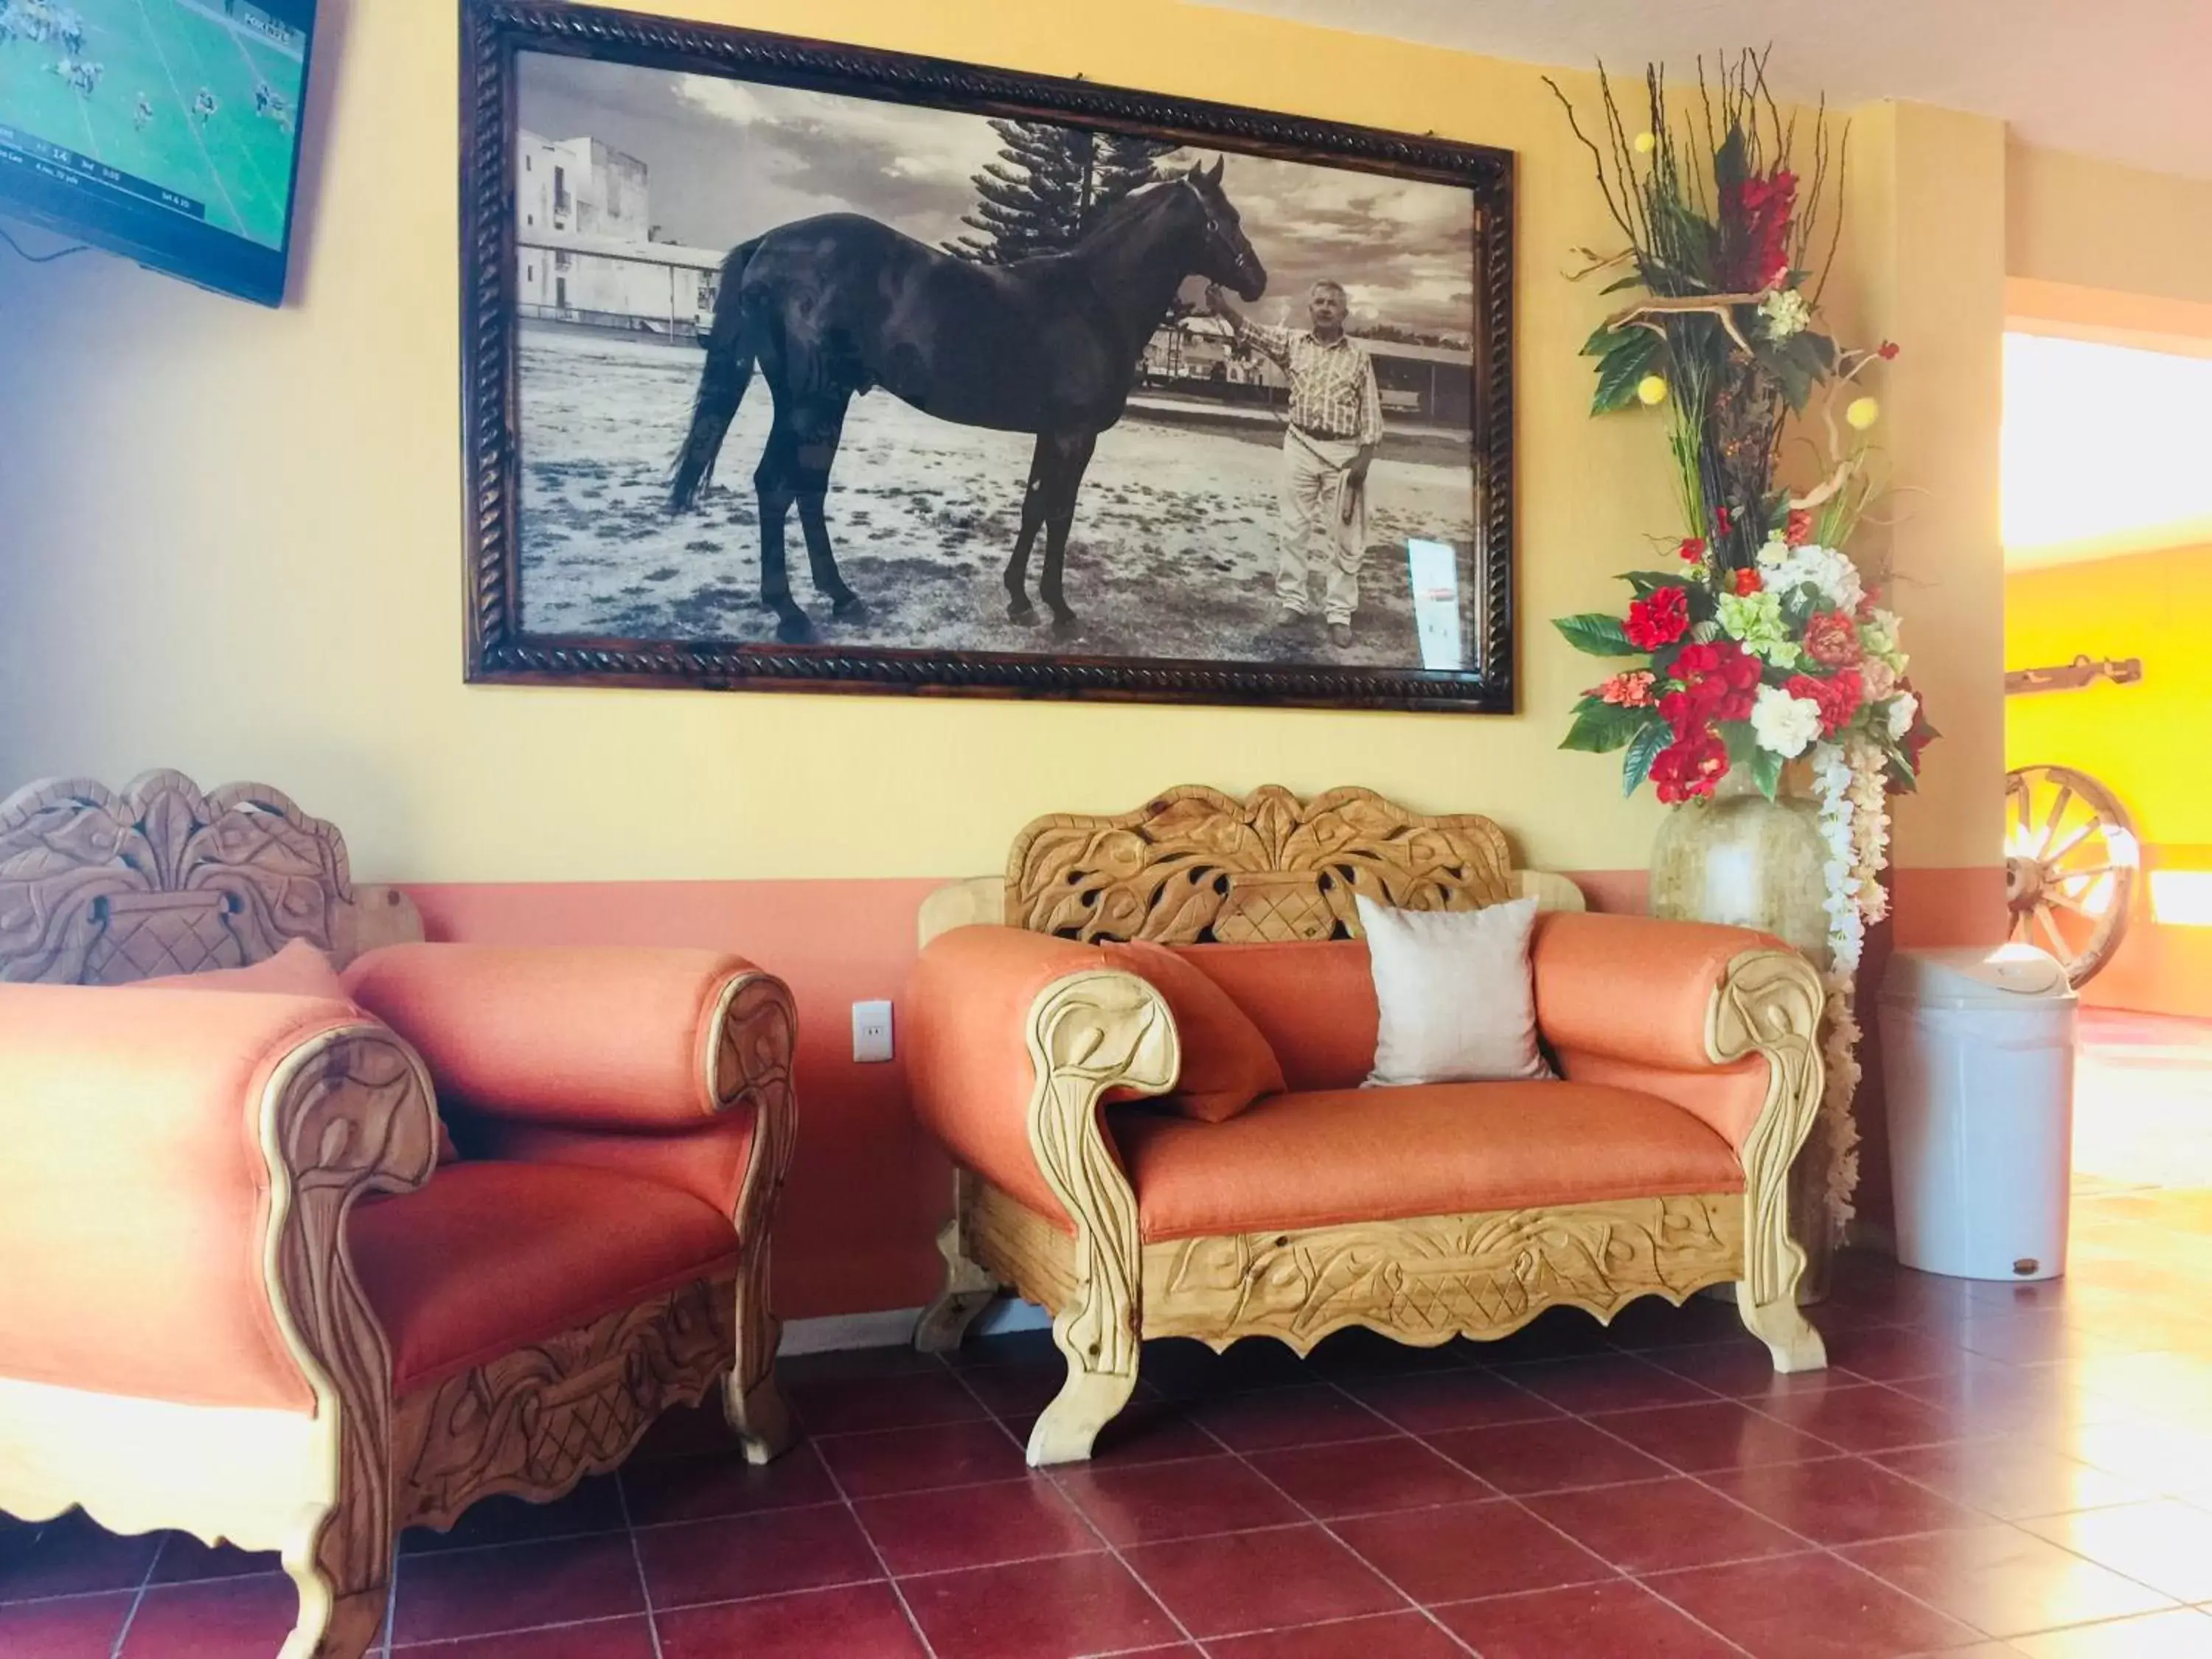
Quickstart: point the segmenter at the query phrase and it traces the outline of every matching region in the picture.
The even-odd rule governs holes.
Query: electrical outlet
[[[892,1006],[889,1000],[857,1001],[852,1006],[853,1024],[853,1058],[856,1063],[887,1062],[893,1058]]]

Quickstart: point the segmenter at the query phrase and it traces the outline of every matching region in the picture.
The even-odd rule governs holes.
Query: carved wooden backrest
[[[1356,893],[1400,908],[1468,910],[1516,897],[1519,890],[1504,833],[1491,819],[1477,815],[1426,817],[1412,813],[1364,787],[1338,787],[1304,803],[1279,786],[1265,786],[1242,801],[1205,786],[1182,786],[1119,816],[1051,815],[1031,823],[1014,841],[1006,867],[1003,919],[1010,926],[1086,941],[1143,939],[1164,943],[1292,941],[1358,936]]]
[[[0,981],[100,984],[252,964],[299,938],[325,951],[338,967],[373,945],[421,936],[420,918],[395,888],[353,888],[343,841],[335,825],[306,815],[283,793],[265,785],[239,781],[205,793],[180,772],[161,769],[139,775],[118,795],[93,779],[46,779],[25,786],[0,804]]]

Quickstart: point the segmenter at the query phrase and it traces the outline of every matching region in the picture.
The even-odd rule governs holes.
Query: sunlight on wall
[[[2212,538],[2212,360],[2021,333],[2005,337],[2002,526],[2008,563],[2034,563]]]

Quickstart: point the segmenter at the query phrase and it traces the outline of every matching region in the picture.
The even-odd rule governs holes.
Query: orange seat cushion
[[[1153,986],[1166,1002],[1178,1036],[1180,1067],[1176,1088],[1159,1102],[1162,1107],[1195,1119],[1218,1123],[1234,1116],[1261,1096],[1280,1092],[1286,1087],[1283,1070],[1271,1046],[1255,1024],[1219,986],[1176,953],[1152,942],[1106,943],[1103,947],[1110,966],[1136,974]],[[1122,1091],[1109,1091],[1109,1101]]]
[[[568,1165],[465,1160],[445,1169],[417,1192],[357,1206],[350,1218],[349,1241],[361,1283],[392,1346],[395,1395],[436,1383],[487,1360],[734,1264],[738,1245],[731,1218],[696,1196],[641,1176]]]
[[[1629,1198],[1741,1191],[1743,1172],[1729,1143],[1686,1111],[1651,1096],[1620,1088],[1555,1081],[1455,1083],[1285,1094],[1266,1097],[1229,1122],[1211,1125],[1156,1114],[1117,1115],[1111,1126],[1138,1196],[1142,1234],[1147,1241]]]

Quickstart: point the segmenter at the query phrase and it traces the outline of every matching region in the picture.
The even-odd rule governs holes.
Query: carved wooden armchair
[[[1032,1464],[1080,1459],[1131,1395],[1144,1337],[1183,1334],[1220,1348],[1246,1335],[1273,1334],[1299,1352],[1352,1323],[1418,1345],[1504,1335],[1552,1305],[1577,1305],[1604,1319],[1646,1293],[1679,1301],[1705,1285],[1734,1282],[1742,1317],[1784,1371],[1824,1366],[1822,1342],[1796,1305],[1803,1255],[1790,1236],[1788,1173],[1821,1096],[1820,980],[1800,955],[1748,930],[1584,914],[1571,883],[1511,868],[1504,835],[1486,817],[1419,817],[1364,789],[1338,789],[1304,803],[1273,787],[1243,800],[1188,786],[1120,817],[1041,818],[1016,838],[1004,875],[945,889],[924,907],[922,951],[902,1009],[915,1109],[957,1163],[954,1214],[940,1237],[948,1278],[915,1334],[923,1350],[949,1349],[1001,1285],[1049,1310],[1068,1376],[1028,1443]],[[1562,1080],[1358,1089],[1375,1053],[1376,1009],[1354,894],[1407,908],[1470,909],[1522,895],[1540,900],[1531,953],[1538,1025]],[[1105,1104],[1171,1091],[1185,1056],[1166,998],[1093,945],[1132,939],[1166,944],[1206,974],[1273,1047],[1288,1088],[1220,1122]]]
[[[0,803],[0,1509],[37,1521],[75,1505],[124,1533],[167,1527],[282,1555],[301,1600],[283,1659],[357,1659],[376,1638],[399,1529],[450,1526],[471,1503],[496,1492],[545,1501],[623,1459],[660,1411],[720,1388],[728,1419],[754,1462],[775,1457],[792,1439],[772,1370],[780,1327],[768,1309],[769,1229],[792,1146],[793,1011],[785,985],[738,957],[707,951],[517,950],[401,942],[421,929],[401,895],[351,885],[339,833],[266,787],[237,784],[204,794],[176,772],[155,772],[117,796],[90,780],[40,782]],[[252,965],[303,939],[344,965],[347,1000],[116,986],[157,974]],[[440,1163],[441,1101],[464,1157]]]

